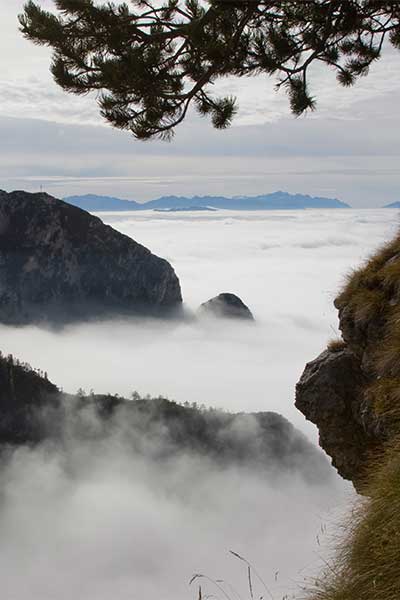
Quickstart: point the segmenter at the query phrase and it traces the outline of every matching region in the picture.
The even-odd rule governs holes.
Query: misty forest
[[[400,5],[397,1],[363,0],[10,0],[1,7],[0,184],[0,580],[3,600],[400,600],[400,263],[399,94]]]

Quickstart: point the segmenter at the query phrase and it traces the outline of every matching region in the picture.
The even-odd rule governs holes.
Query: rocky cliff
[[[116,314],[158,313],[180,308],[182,300],[179,281],[171,265],[128,237],[103,224],[101,220],[80,209],[45,194],[32,194],[20,191],[9,193],[0,191],[0,322],[18,324],[39,321],[67,321],[96,316]]]
[[[352,480],[357,488],[361,489],[368,476],[370,460],[375,460],[382,453],[387,442],[395,439],[400,430],[400,236],[380,250],[363,266],[349,276],[347,284],[334,302],[339,314],[339,325],[343,340],[330,343],[328,347],[318,358],[307,364],[296,390],[296,405],[308,419],[318,426],[321,445],[332,458],[332,462],[342,476]]]

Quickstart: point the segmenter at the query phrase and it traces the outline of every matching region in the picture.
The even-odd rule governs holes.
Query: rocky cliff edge
[[[339,316],[339,326],[343,339],[330,342],[327,350],[306,366],[296,390],[296,406],[307,418],[318,426],[321,447],[331,456],[333,464],[342,476],[353,481],[357,489],[361,490],[368,478],[370,462],[383,452],[385,445],[395,439],[400,430],[400,235],[382,248],[359,269],[350,275],[346,285],[335,301]]]
[[[116,314],[159,314],[179,309],[182,299],[179,281],[172,267],[167,261],[152,254],[148,249],[103,223],[100,219],[82,210],[43,193],[33,194],[20,191],[9,193],[0,191],[0,323],[22,324],[39,321],[67,321],[85,319],[91,316],[108,316]]]

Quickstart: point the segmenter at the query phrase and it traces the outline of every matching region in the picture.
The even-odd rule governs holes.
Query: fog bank
[[[320,565],[325,526],[330,524],[339,505],[343,506],[347,497],[345,487],[337,479],[309,485],[298,472],[281,474],[243,468],[218,468],[208,459],[182,454],[161,463],[150,457],[152,447],[163,442],[159,439],[146,440],[149,455],[133,453],[125,438],[118,434],[86,442],[69,427],[64,448],[44,444],[36,450],[22,449],[16,451],[2,466],[0,473],[1,496],[0,501],[0,578],[6,600],[124,600],[128,598],[143,600],[197,598],[197,590],[188,587],[189,578],[195,573],[203,573],[212,578],[226,580],[226,592],[233,598],[230,586],[234,586],[244,598],[247,594],[247,573],[244,565],[227,552],[232,549],[252,561],[276,599],[296,588],[306,576],[315,572]],[[221,594],[212,584],[202,582],[204,592]],[[263,586],[254,583],[259,595],[267,594]],[[92,415],[90,427],[96,427]]]
[[[292,211],[260,213],[234,213],[223,211],[207,214],[158,213],[102,214],[102,219],[169,260],[179,276],[187,308],[194,311],[200,303],[225,290],[238,294],[254,313],[256,325],[229,322],[175,323],[129,320],[87,324],[69,327],[60,333],[34,327],[18,328],[0,327],[3,350],[47,371],[51,379],[71,393],[82,387],[87,391],[118,393],[128,397],[133,390],[154,395],[162,394],[180,402],[193,402],[239,411],[273,410],[281,413],[316,440],[316,432],[293,407],[294,389],[306,362],[317,355],[329,339],[337,335],[337,317],[332,302],[346,274],[397,229],[397,210],[377,210]]]
[[[336,518],[353,496],[351,488],[332,472],[332,479],[310,484],[296,471],[289,473],[234,467],[219,468],[208,459],[182,454],[161,463],[133,452],[118,432],[124,430],[122,424],[113,435],[88,441],[68,427],[63,449],[45,444],[34,450],[21,449],[10,455],[0,471],[0,577],[6,600],[148,600],[197,598],[197,590],[187,585],[194,572],[229,582],[221,584],[232,600],[237,597],[229,586],[233,585],[242,599],[248,596],[246,565],[228,553],[230,549],[250,560],[263,577],[275,600],[298,590],[305,577],[317,571],[326,556],[326,529],[332,528]],[[49,372],[49,377],[67,391],[110,392],[128,396],[133,390],[236,411],[274,410],[285,416],[315,441],[317,432],[293,407],[295,385],[306,362],[320,352],[328,339],[337,335],[337,320],[332,301],[345,275],[397,229],[397,211],[372,211],[334,210],[275,213],[148,214],[102,214],[104,220],[171,261],[180,278],[188,311],[194,312],[200,303],[222,291],[236,292],[255,314],[256,324],[214,320],[171,322],[129,319],[77,325],[56,331],[35,327],[0,327],[2,350]],[[203,581],[205,593],[227,598],[214,584]],[[254,582],[256,595],[267,597],[269,593]],[[153,436],[145,441],[150,447],[161,442]],[[95,420],[87,425],[96,429]]]

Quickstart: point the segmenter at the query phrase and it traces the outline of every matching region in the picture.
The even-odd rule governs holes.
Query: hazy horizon
[[[125,196],[121,195],[96,193],[87,190],[81,193],[77,193],[71,194],[66,190],[64,195],[56,198],[63,200],[74,197],[95,196],[105,198],[117,199],[140,204],[144,204],[150,201],[165,197],[189,198],[224,197],[231,199],[247,197],[252,198],[280,193],[289,194],[293,196],[297,195],[324,198],[327,199],[336,199],[344,202],[341,198],[337,198],[332,196],[314,196],[306,192],[289,192],[284,189],[280,189],[276,188],[268,192],[262,192],[255,194],[235,194],[215,193],[211,192],[204,194],[200,191],[196,193],[176,194],[171,190],[167,193],[160,195],[156,195],[146,198],[129,195]],[[395,201],[385,204],[374,206],[364,206],[360,207],[349,205],[347,209],[362,210],[367,209],[376,210],[378,209],[387,208],[387,204],[395,203]],[[45,189],[41,186],[38,190],[30,190],[31,193],[37,193],[44,192],[53,195],[53,193]],[[306,208],[300,207],[300,210],[314,211],[327,210],[323,208]],[[102,219],[105,213],[119,212],[118,211],[106,210],[99,211],[99,215]],[[295,209],[286,209],[272,208],[267,210],[278,212],[284,210],[297,210]],[[9,193],[16,191],[29,191],[27,190],[20,190],[8,188],[3,190]],[[234,209],[214,208],[215,211],[219,211],[226,212]],[[342,210],[339,206],[328,210]],[[262,212],[261,208],[256,211],[252,208],[251,212]],[[89,212],[97,212],[86,209]]]

